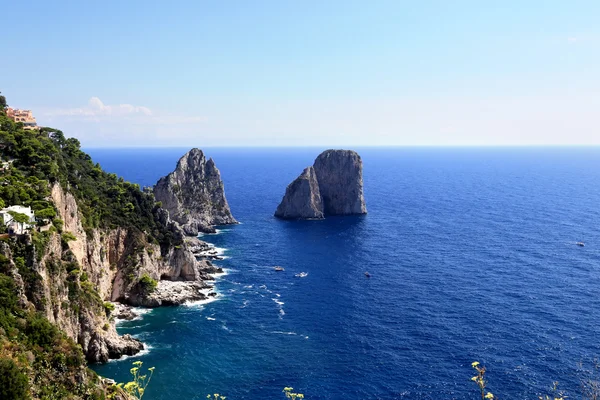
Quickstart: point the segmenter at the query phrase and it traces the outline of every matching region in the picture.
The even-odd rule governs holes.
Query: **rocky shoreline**
[[[142,258],[142,262],[148,267],[139,272],[140,277],[144,273],[156,283],[150,291],[138,285],[131,286],[127,284],[126,276],[120,275],[113,281],[112,310],[109,317],[114,324],[118,320],[131,320],[139,317],[134,307],[153,308],[167,306],[178,306],[193,302],[211,301],[218,296],[214,289],[215,275],[224,273],[223,269],[212,262],[225,259],[215,246],[198,238],[199,232],[216,233],[215,225],[236,224],[228,205],[219,172],[212,159],[207,160],[200,149],[192,149],[180,159],[175,170],[158,181],[152,192],[157,201],[163,205],[161,221],[180,242],[168,255],[168,259],[153,260],[155,252]],[[109,353],[110,358],[120,358],[120,355],[131,355],[141,351],[144,347],[140,341],[129,336],[116,336],[132,346],[123,346],[121,354]]]

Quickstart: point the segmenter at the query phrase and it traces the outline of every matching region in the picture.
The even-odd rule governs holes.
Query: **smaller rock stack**
[[[329,215],[344,215],[363,214],[367,213],[363,192],[362,161],[357,152],[349,150],[327,150],[319,155],[316,159],[313,166],[306,168],[298,178],[288,185],[284,196],[275,213],[276,217],[284,219],[322,219]]]
[[[201,150],[193,148],[180,159],[175,170],[158,181],[153,190],[156,199],[162,203],[162,207],[168,211],[172,220],[180,224],[186,235],[195,236],[200,232],[209,233],[215,233],[215,225],[237,224],[237,222],[231,213],[224,191],[224,186],[220,176],[220,173],[212,159],[207,160]]]

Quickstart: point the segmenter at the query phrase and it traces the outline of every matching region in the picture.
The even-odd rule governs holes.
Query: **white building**
[[[29,207],[20,206],[16,205],[17,206],[11,206],[0,210],[0,218],[2,218],[2,223],[8,228],[8,232],[12,234],[20,235],[25,233],[28,229],[32,228],[35,221],[35,216],[33,210]],[[11,212],[16,213],[27,215],[29,218],[29,223],[18,223],[11,214]]]

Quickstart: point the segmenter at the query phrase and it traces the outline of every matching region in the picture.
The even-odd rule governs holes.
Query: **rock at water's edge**
[[[287,186],[285,194],[274,215],[283,219],[324,219],[323,204],[315,172],[313,167],[309,167],[304,170],[300,176]]]
[[[231,212],[225,196],[223,183],[220,177],[220,173],[212,159],[206,160],[202,150],[195,148],[184,155],[179,161],[175,170],[158,181],[153,190],[155,197],[169,213],[172,220],[180,224],[186,234],[195,237],[199,232],[214,233],[214,225],[224,225],[237,223]]]

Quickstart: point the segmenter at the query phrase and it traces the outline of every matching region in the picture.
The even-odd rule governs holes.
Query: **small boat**
[[[576,242],[577,246],[584,247],[585,245],[585,243],[583,242],[577,242],[577,244]]]
[[[309,274],[306,272],[301,272],[294,275],[296,277],[302,278],[307,276]]]
[[[280,266],[276,266],[274,267],[275,271],[279,272],[284,271],[286,270],[282,267]]]
[[[364,273],[367,278],[370,278],[371,276],[369,272],[366,272]]]

